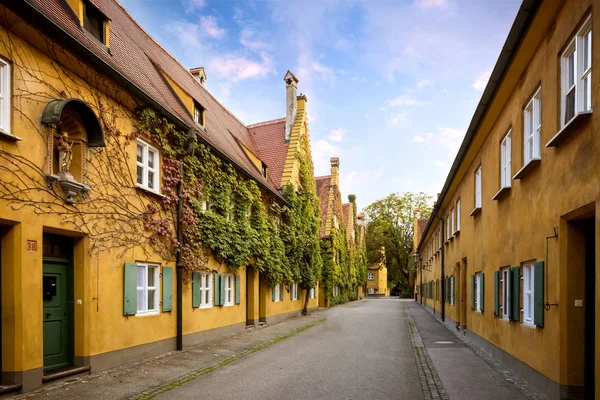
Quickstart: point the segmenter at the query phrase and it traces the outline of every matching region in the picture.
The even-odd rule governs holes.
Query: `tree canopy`
[[[381,245],[385,247],[386,265],[388,272],[388,286],[399,289],[401,293],[408,293],[412,291],[412,283],[415,272],[411,256],[413,248],[414,218],[416,208],[420,210],[421,218],[428,218],[431,214],[431,196],[421,192],[416,194],[408,192],[403,194],[393,193],[367,206],[364,211],[368,222],[366,240],[368,264],[372,264],[379,261]]]

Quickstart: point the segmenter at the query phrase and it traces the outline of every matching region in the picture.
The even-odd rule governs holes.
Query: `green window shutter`
[[[512,268],[511,287],[511,310],[509,310],[511,320],[518,321],[520,320],[520,267],[516,266]]]
[[[222,306],[225,304],[225,298],[226,300],[225,291],[225,284],[226,278],[223,274],[219,274],[219,296],[220,300],[219,305]]]
[[[237,275],[235,277],[235,304],[240,304],[240,277],[241,276]]]
[[[201,293],[200,289],[201,281],[200,283],[201,276],[200,272],[193,272],[192,275],[192,307],[194,308],[198,308],[200,307],[201,299]]]
[[[475,307],[475,275],[472,275],[471,278],[471,307],[474,311]]]
[[[280,299],[278,300],[283,301],[284,293],[284,286],[282,282],[280,285],[279,295]]]
[[[173,296],[172,293],[173,284],[172,267],[162,266],[162,312],[168,312],[172,311],[172,300]]]
[[[499,292],[498,294],[499,288],[499,277],[500,271],[494,271],[494,314],[495,316],[499,316],[499,306],[500,308],[499,301]]]
[[[480,311],[483,312],[484,312],[484,299],[485,295],[484,288],[484,282],[485,282],[484,278],[484,274],[482,271],[481,276],[481,280],[480,299]]]
[[[136,263],[124,263],[124,305],[123,312],[125,316],[134,315],[137,313],[137,272],[138,268]]]
[[[455,276],[452,276],[452,303],[455,304],[455,293],[456,289]]]
[[[543,327],[544,313],[544,270],[544,261],[534,263],[534,292],[533,296],[534,306],[534,312],[533,321],[535,325],[539,327]]]
[[[222,279],[220,274],[214,274],[214,302],[215,306],[222,305],[222,300],[221,293],[219,289],[220,287],[220,283]]]

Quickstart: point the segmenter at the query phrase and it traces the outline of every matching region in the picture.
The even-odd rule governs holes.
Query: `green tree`
[[[420,209],[421,218],[429,218],[431,211],[431,202],[432,198],[424,193],[412,193],[408,192],[403,194],[393,193],[367,206],[364,211],[368,222],[366,239],[367,257],[369,265],[378,262],[380,248],[384,245],[386,254],[386,266],[388,270],[388,285],[393,288],[398,287],[402,293],[409,293],[415,272],[411,257],[413,246],[414,220],[415,209]]]

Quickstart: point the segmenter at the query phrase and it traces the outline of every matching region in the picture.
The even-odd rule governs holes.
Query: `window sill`
[[[497,201],[498,201],[504,198],[510,192],[511,188],[510,186],[504,186],[506,187],[502,187],[492,198],[492,200]]]
[[[148,312],[140,313],[136,313],[135,316],[138,317],[155,316],[160,314],[160,312],[158,311],[150,311]]]
[[[537,166],[541,163],[541,159],[539,158],[534,158],[536,159],[532,159],[519,170],[513,177],[513,179],[517,180],[524,179],[522,178],[528,174],[530,170]]]
[[[469,215],[469,216],[473,216],[474,217],[478,215],[481,211],[481,207],[475,207],[471,212]]]
[[[589,110],[590,111],[583,111],[576,114],[563,128],[559,130],[556,134],[544,147],[557,147],[561,145],[566,139],[570,137],[572,133],[579,128],[589,120],[591,116],[593,111]]]
[[[456,230],[453,235],[456,236],[458,236],[460,234],[460,230]]]
[[[223,307],[232,307],[233,306],[233,302],[232,304],[224,304]]]
[[[22,139],[22,138],[16,136],[2,129],[0,129],[0,138],[9,139],[7,140],[16,141],[14,142],[23,140]]]
[[[448,239],[449,243],[450,242],[454,240],[454,236],[450,236]]]
[[[140,190],[148,194],[149,194],[160,197],[161,198],[166,198],[166,196],[158,192],[152,190],[141,185],[137,184],[135,185],[136,189]]]
[[[201,305],[201,306],[197,308],[201,309],[211,309],[212,307],[212,305]]]

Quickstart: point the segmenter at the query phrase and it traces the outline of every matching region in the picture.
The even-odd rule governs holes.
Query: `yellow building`
[[[276,235],[279,216],[270,208],[290,206],[280,192],[283,183],[300,184],[296,161],[302,136],[307,136],[305,101],[288,93],[288,101],[297,102],[297,109],[289,115],[290,133],[279,132],[286,151],[283,164],[267,162],[254,128],[245,126],[204,88],[206,73],[202,67],[189,71],[152,39],[115,0],[26,0],[0,4],[0,159],[0,173],[1,383],[27,392],[58,376],[57,372],[97,371],[236,332],[256,323],[299,314],[302,292],[293,282],[285,282],[274,289],[263,284],[269,258],[261,244],[283,247]],[[219,234],[234,229],[251,234],[235,236],[247,253],[235,254],[218,242]],[[316,288],[310,297],[308,307],[317,307]],[[310,150],[305,143],[302,156],[310,158]],[[245,236],[268,241],[250,243]],[[219,176],[220,182],[211,181],[208,176]],[[209,229],[217,235],[201,235]]]
[[[525,1],[520,9],[440,195],[417,247],[420,260],[417,282],[423,304],[439,313],[446,323],[460,328],[470,340],[495,357],[520,378],[552,399],[600,398],[600,297],[598,281],[600,209],[600,137],[597,133],[599,115],[593,112],[598,101],[599,74],[593,72],[594,59],[598,60],[600,37],[594,38],[600,17],[598,1]]]
[[[386,262],[385,259],[385,250],[382,246],[380,253],[381,253],[380,262],[376,264],[373,264],[367,267],[366,295],[370,296],[390,296],[390,291],[388,287]]]

